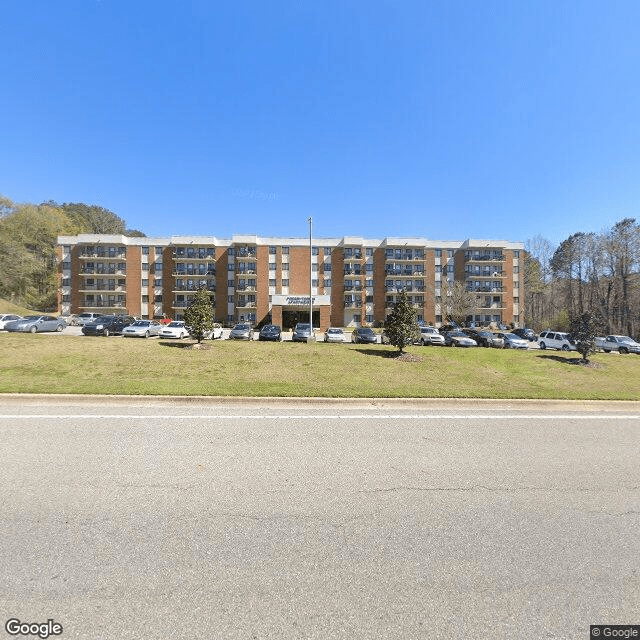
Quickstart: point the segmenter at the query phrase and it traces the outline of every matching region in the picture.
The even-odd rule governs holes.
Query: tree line
[[[0,195],[0,297],[27,308],[44,310],[57,307],[57,265],[56,248],[58,235],[76,235],[82,233],[109,234],[121,234],[131,236],[145,236],[141,231],[126,228],[125,222],[114,213],[100,206],[80,203],[57,203],[51,200],[40,204],[18,204]]]
[[[548,328],[568,331],[572,319],[590,311],[597,316],[605,333],[627,335],[638,338],[640,334],[640,224],[633,218],[626,218],[599,233],[575,232],[556,247],[539,234],[526,242],[525,263],[525,313],[527,325],[538,331]]]

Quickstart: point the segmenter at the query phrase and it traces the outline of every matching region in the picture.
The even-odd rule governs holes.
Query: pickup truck
[[[596,347],[607,353],[613,351],[617,351],[622,354],[633,353],[640,354],[640,344],[635,341],[631,338],[627,336],[613,335],[609,335],[605,337],[596,337],[595,341]]]

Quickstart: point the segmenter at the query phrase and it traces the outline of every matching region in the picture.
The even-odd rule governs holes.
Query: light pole
[[[313,337],[313,316],[312,279],[313,273],[312,250],[312,218],[311,215],[308,219],[309,227],[309,242],[310,256],[309,271],[310,277],[309,300],[309,312],[310,332],[310,336]]]

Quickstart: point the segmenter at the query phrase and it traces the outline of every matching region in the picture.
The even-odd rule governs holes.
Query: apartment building
[[[269,320],[288,328],[308,318],[311,295],[315,327],[372,325],[379,326],[390,312],[401,289],[406,292],[416,311],[417,319],[438,326],[447,320],[447,302],[457,281],[476,294],[476,308],[468,320],[480,325],[500,322],[522,327],[524,293],[521,267],[524,249],[523,243],[490,240],[438,241],[422,238],[400,238],[370,239],[351,236],[313,239],[310,247],[309,238],[260,237],[253,235],[233,235],[229,240],[206,236],[141,237],[85,234],[58,237],[59,283],[59,310],[62,315],[84,312],[125,313],[145,318],[166,317],[181,319],[197,288],[204,287],[209,291],[215,319],[227,323],[246,321],[256,324]]]

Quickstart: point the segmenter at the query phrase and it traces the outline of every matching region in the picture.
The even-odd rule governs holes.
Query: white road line
[[[79,414],[0,414],[0,420],[41,419],[56,419],[63,420],[76,419],[80,420],[103,419],[154,420],[238,420],[242,419],[267,420],[302,420],[306,419],[323,420],[367,420],[371,419],[398,420],[445,420],[449,419],[462,420],[514,420],[635,420],[640,421],[640,415],[628,414],[517,414],[449,414],[445,413],[431,414],[344,414],[336,415],[308,414],[283,415],[223,414]]]

